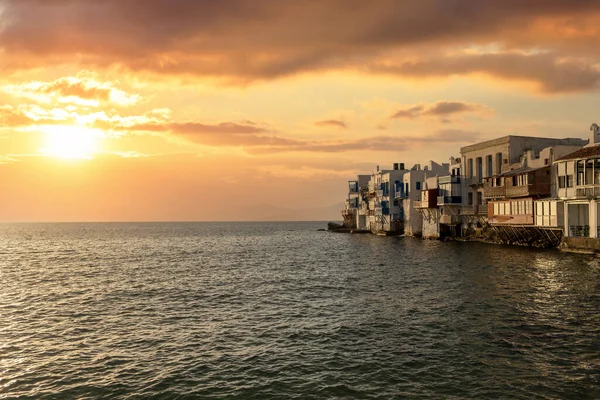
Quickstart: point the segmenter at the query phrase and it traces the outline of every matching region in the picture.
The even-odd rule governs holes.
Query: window
[[[521,186],[528,185],[528,176],[527,174],[523,174],[518,176],[518,185]]]
[[[477,202],[480,206],[483,202],[483,199],[482,192],[477,192]]]
[[[567,175],[566,183],[566,187],[573,187],[573,175]]]
[[[418,181],[416,183],[416,190],[421,190],[421,183],[422,182]]]
[[[468,205],[473,205],[473,194],[474,193],[470,192],[468,194]]]
[[[558,179],[558,187],[561,188],[565,188],[566,186],[566,176],[559,176]]]
[[[492,155],[489,155],[485,157],[486,163],[486,176],[492,176],[493,174],[493,160]]]
[[[512,186],[517,186],[517,176],[513,176],[512,179]]]
[[[396,199],[394,199],[393,204],[394,206],[398,206],[398,200]]]
[[[496,172],[494,172],[498,174],[501,173],[502,165],[502,153],[496,153]]]

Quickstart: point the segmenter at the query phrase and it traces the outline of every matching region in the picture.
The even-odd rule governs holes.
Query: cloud
[[[485,54],[465,54],[453,56],[433,58],[395,64],[374,64],[369,67],[369,71],[416,78],[444,77],[455,75],[466,75],[476,73],[486,74],[493,77],[507,80],[528,81],[536,83],[540,91],[549,93],[573,92],[596,89],[600,86],[600,69],[595,62],[583,59],[567,59],[555,53],[526,54],[511,52]]]
[[[186,123],[172,123],[168,125],[169,129],[178,134],[191,135],[214,134],[235,135],[240,135],[264,133],[268,131],[265,128],[259,127],[254,124],[241,124],[230,122],[226,122],[212,125],[210,124],[204,124],[196,122],[188,122]]]
[[[490,114],[493,110],[486,106],[478,104],[459,101],[439,101],[432,104],[422,104],[399,110],[390,117],[392,119],[400,119],[404,118],[409,119],[414,119],[423,116],[427,116],[442,117],[444,121],[447,121],[446,117],[457,114],[468,113],[476,114],[480,116]]]
[[[405,118],[412,119],[420,115],[422,112],[424,108],[424,107],[420,105],[418,106],[414,106],[407,109],[398,110],[397,112],[393,114],[390,118],[394,119]]]
[[[0,124],[5,128],[25,127],[35,125],[54,125],[74,121],[74,114],[64,109],[46,109],[33,105],[20,105],[16,107],[9,105],[4,105],[0,107]]]
[[[85,106],[91,106],[96,107],[102,103],[109,103],[112,105],[131,105],[139,102],[140,96],[136,94],[130,94],[116,87],[114,82],[102,82],[95,79],[88,73],[82,71],[78,76],[64,77],[48,82],[38,81],[9,85],[4,85],[0,90],[15,97],[25,98],[42,103],[51,103],[55,102],[63,104],[68,103]]]
[[[348,128],[347,124],[342,121],[338,120],[334,120],[333,119],[329,120],[324,120],[315,122],[314,126],[323,127],[335,127],[344,129]]]
[[[244,83],[290,76],[300,73],[327,70],[361,70],[372,74],[385,73],[422,78],[484,72],[500,79],[524,79],[538,83],[545,93],[595,89],[598,80],[595,68],[600,56],[600,32],[595,24],[600,13],[600,2],[593,0],[564,1],[560,0],[449,1],[445,0],[378,0],[367,2],[356,0],[332,0],[325,2],[299,2],[231,0],[225,6],[211,1],[183,1],[174,8],[170,0],[126,1],[78,1],[74,0],[7,2],[2,18],[3,24],[0,33],[0,68],[6,71],[73,64],[95,69],[110,68],[161,75],[178,75],[221,78],[231,83]],[[506,53],[466,56],[448,51],[496,43]],[[104,95],[101,90],[96,93],[67,86],[62,92],[98,98]],[[509,54],[534,48],[548,49],[555,52],[548,56]],[[587,60],[574,61],[583,55]],[[428,54],[444,54],[432,58]]]
[[[474,131],[452,130],[438,130],[428,135],[400,136],[383,135],[360,138],[352,140],[328,141],[305,141],[283,146],[275,146],[251,148],[246,151],[252,154],[257,154],[291,152],[338,153],[356,151],[388,151],[399,152],[408,151],[419,145],[452,144],[457,144],[470,143],[478,139],[481,133]]]

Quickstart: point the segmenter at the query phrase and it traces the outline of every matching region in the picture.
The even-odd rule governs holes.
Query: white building
[[[564,227],[564,237],[577,237],[600,238],[600,127],[596,124],[592,124],[591,131],[590,143],[583,148],[558,159],[554,164],[554,180],[556,191],[556,198],[551,201],[536,204],[536,224],[541,225],[560,226]]]
[[[426,179],[432,177],[434,178],[440,175],[447,175],[449,172],[449,163],[439,164],[431,160],[422,170],[420,164],[416,164],[408,173],[404,175],[402,181],[397,185],[397,189],[395,197],[402,206],[404,216],[403,220],[404,234],[412,236],[421,236],[423,233],[423,214],[420,210],[422,191],[424,189]]]
[[[558,139],[520,136],[514,136],[510,135],[467,146],[461,148],[462,166],[462,180],[463,188],[461,214],[463,231],[487,222],[487,202],[484,196],[484,179],[508,171],[510,165],[519,162],[526,151],[530,151],[534,158],[540,158],[542,163],[550,166],[551,160],[539,157],[543,148],[552,147],[557,148],[564,146],[575,149],[585,145],[587,141],[575,138]]]
[[[368,189],[368,185],[371,175],[358,175],[356,180],[348,181],[348,195],[345,203],[345,207],[342,211],[342,215],[344,220],[344,225],[349,228],[365,229],[366,221],[366,215],[360,213],[361,206],[364,202],[364,198]]]

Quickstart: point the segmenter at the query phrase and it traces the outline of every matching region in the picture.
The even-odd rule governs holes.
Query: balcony
[[[429,202],[427,201],[426,201],[417,200],[413,201],[413,208],[418,209],[425,209],[429,208]]]
[[[589,225],[581,225],[577,226],[571,225],[569,229],[570,236],[575,237],[589,237],[590,235],[590,229]]]
[[[438,206],[443,205],[460,205],[462,202],[462,197],[460,196],[438,196],[437,199],[437,204]]]
[[[397,199],[407,199],[409,197],[407,192],[401,191],[396,191],[394,195],[394,198]]]
[[[484,197],[489,198],[502,198],[506,197],[506,188],[505,186],[487,187],[487,185],[484,189]]]
[[[461,183],[461,179],[460,176],[456,176],[449,175],[445,176],[438,177],[438,183],[440,184],[457,183]]]
[[[480,177],[475,176],[471,177],[467,177],[463,178],[463,183],[468,186],[478,185],[482,185],[483,183],[483,177]]]
[[[375,209],[375,215],[389,215],[390,213],[390,211],[389,207],[378,207],[376,208]]]
[[[584,186],[576,187],[576,196],[579,197],[591,198],[600,197],[600,186],[594,186],[590,185],[592,186]]]
[[[461,223],[461,219],[460,215],[442,215],[440,218],[440,223],[443,224],[449,225],[453,225]]]
[[[465,206],[461,207],[461,214],[466,215],[487,215],[488,213],[487,204],[483,204],[485,205],[471,206]]]

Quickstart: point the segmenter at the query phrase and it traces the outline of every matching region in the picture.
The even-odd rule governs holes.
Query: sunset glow
[[[42,128],[44,135],[44,147],[40,149],[40,153],[49,156],[68,159],[87,158],[92,158],[94,154],[98,152],[100,134],[98,131],[83,127],[71,126],[47,126]]]
[[[338,219],[345,180],[400,161],[409,166],[432,159],[444,163],[463,146],[508,134],[554,137],[587,137],[587,127],[598,118],[600,75],[600,2],[545,0],[495,2],[428,0],[356,2],[230,1],[226,7],[207,1],[76,1],[0,1],[0,168],[5,187],[0,221],[55,220],[171,220]],[[88,191],[95,194],[87,203],[70,206],[37,203],[49,189],[49,176],[65,198]],[[228,194],[215,205],[206,192]],[[73,173],[89,178],[72,186]],[[79,163],[59,163],[56,159],[80,159]]]

